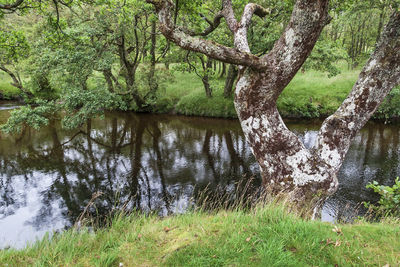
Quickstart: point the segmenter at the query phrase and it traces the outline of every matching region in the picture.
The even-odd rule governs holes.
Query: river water
[[[39,131],[27,128],[22,133],[11,136],[0,134],[0,248],[11,247],[20,248],[42,236],[48,231],[59,231],[72,226],[95,193],[102,192],[88,212],[91,216],[101,218],[118,208],[137,209],[156,212],[162,216],[174,213],[181,213],[194,203],[193,198],[207,186],[211,190],[217,187],[232,191],[238,181],[253,178],[254,185],[260,182],[258,167],[247,145],[237,120],[212,119],[192,117],[123,113],[107,113],[104,119],[93,119],[80,129],[72,131],[61,130],[60,122],[54,122]],[[374,180],[384,184],[393,184],[396,176],[400,174],[399,153],[399,126],[371,122],[357,136],[339,173],[340,188],[336,194],[327,201],[323,209],[322,220],[333,221],[357,215],[357,205],[363,201],[376,201],[376,195],[365,188],[366,184]],[[297,133],[308,147],[315,139],[321,121],[287,121],[288,127]],[[0,123],[4,123],[14,105],[4,105],[0,106]]]

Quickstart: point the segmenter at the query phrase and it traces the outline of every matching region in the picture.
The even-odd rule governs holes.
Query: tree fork
[[[254,4],[246,5],[241,20],[236,21],[231,0],[223,0],[223,7],[221,11],[234,38],[234,49],[187,35],[184,31],[178,29],[171,22],[172,1],[167,0],[146,0],[154,5],[159,16],[161,30],[164,35],[184,49],[202,53],[212,58],[231,64],[239,65],[239,75],[235,92],[235,106],[243,131],[255,157],[259,164],[264,185],[276,192],[290,192],[293,201],[302,202],[316,200],[310,205],[319,205],[321,199],[334,193],[339,185],[336,176],[351,143],[356,134],[376,110],[393,87],[400,83],[400,11],[395,11],[385,29],[376,50],[361,73],[351,93],[335,113],[324,121],[315,144],[310,148],[306,148],[299,138],[286,127],[276,107],[276,100],[301,67],[311,52],[324,27],[331,19],[328,13],[329,0],[297,0],[294,7],[289,23],[279,39],[269,53],[260,57],[251,54],[247,39],[247,31],[253,15],[264,16],[268,14],[268,10]]]

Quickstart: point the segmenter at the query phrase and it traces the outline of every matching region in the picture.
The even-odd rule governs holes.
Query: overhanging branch
[[[260,17],[261,18],[263,18],[269,14],[270,14],[270,10],[263,7],[257,4],[251,3],[250,3],[245,6],[243,14],[241,20],[240,25],[247,28],[249,27],[251,20],[254,14]]]
[[[225,16],[223,16],[222,12],[218,12],[215,16],[213,20],[214,21],[211,21],[208,19],[202,14],[199,15],[202,16],[209,25],[209,27],[205,29],[202,33],[196,34],[197,35],[202,36],[206,36],[211,33],[220,25],[221,21],[221,19]]]
[[[243,52],[236,49],[224,46],[215,42],[191,36],[183,31],[182,29],[175,27],[172,17],[172,12],[174,9],[174,4],[169,0],[147,0],[147,2],[154,5],[158,14],[160,23],[160,29],[164,36],[175,43],[179,46],[185,49],[204,54],[209,57],[223,62],[250,67],[256,69],[267,69],[267,64],[258,57],[249,53]],[[233,16],[233,9],[230,13],[230,8],[222,12],[225,18],[228,14],[228,23],[229,25],[232,21],[237,22]],[[230,1],[223,1],[227,2],[229,7]]]
[[[17,1],[11,4],[0,4],[0,9],[10,10],[14,10],[18,8],[24,1],[25,0],[17,0]]]

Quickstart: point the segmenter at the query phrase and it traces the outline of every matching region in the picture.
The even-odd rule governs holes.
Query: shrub
[[[374,192],[379,193],[380,197],[379,201],[375,205],[368,202],[366,204],[364,201],[364,205],[374,211],[379,216],[400,216],[400,182],[399,177],[396,177],[394,186],[389,186],[379,185],[376,181],[369,183],[366,187],[374,190]]]

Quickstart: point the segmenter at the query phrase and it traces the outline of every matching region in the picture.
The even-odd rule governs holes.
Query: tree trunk
[[[158,89],[158,84],[156,80],[155,79],[156,56],[155,52],[156,48],[156,21],[152,21],[151,26],[151,46],[150,50],[151,60],[150,68],[148,77],[149,89],[150,90],[149,94],[151,97],[155,97],[155,95]]]
[[[235,104],[244,134],[259,165],[261,174],[263,180],[263,184],[275,193],[282,191],[290,192],[294,193],[293,198],[300,202],[311,201],[316,195],[320,196],[333,193],[337,187],[336,171],[328,165],[316,154],[306,148],[298,137],[286,127],[276,107],[276,100],[265,95],[265,92],[275,88],[276,84],[272,81],[268,74],[257,72],[250,70],[246,70],[238,80],[235,99]]]
[[[276,107],[276,98],[269,92],[274,92],[279,85],[275,81],[276,77],[272,77],[271,73],[260,72],[248,69],[242,73],[238,81],[236,91],[235,106],[239,116],[244,133],[259,164],[264,185],[268,185],[273,191],[292,191],[295,201],[310,200],[316,196],[330,195],[336,191],[338,184],[336,176],[353,139],[358,131],[362,128],[394,86],[400,82],[400,32],[398,28],[400,24],[400,11],[391,19],[375,52],[366,65],[352,91],[335,114],[327,118],[323,123],[316,142],[312,148],[306,148],[297,136],[287,129]]]
[[[102,71],[103,73],[103,75],[106,81],[107,87],[109,91],[110,92],[114,92],[113,80],[111,76],[112,76],[111,69],[107,69]]]
[[[209,83],[209,72],[212,66],[213,61],[209,57],[207,58],[206,67],[204,73],[204,75],[202,79],[202,82],[204,86],[206,94],[207,97],[210,98],[212,97],[212,89]]]
[[[225,98],[229,98],[232,94],[235,78],[236,80],[238,73],[237,67],[235,65],[231,64],[230,63],[228,70],[228,74],[225,82],[224,91],[224,96]]]
[[[222,64],[221,73],[220,71],[220,76],[218,77],[223,78],[225,76],[226,72],[226,64],[222,62],[223,63],[219,63]]]
[[[252,56],[247,39],[247,31],[253,15],[264,16],[269,12],[258,5],[249,3],[245,6],[241,20],[236,20],[231,0],[223,0],[222,13],[234,38],[235,50],[203,39],[195,38],[176,28],[171,22],[171,11],[174,5],[168,0],[146,0],[155,6],[158,13],[162,33],[169,39],[185,49],[201,53],[224,62],[239,65],[239,76],[235,92],[235,107],[245,136],[259,165],[264,185],[274,192],[287,191],[293,201],[301,203],[309,202],[311,206],[316,206],[327,196],[334,193],[338,186],[336,175],[354,137],[375,111],[392,88],[400,83],[400,11],[395,11],[384,31],[375,52],[361,73],[352,91],[336,112],[325,120],[319,132],[317,140],[313,147],[307,148],[295,134],[287,129],[277,109],[276,102],[279,96],[301,67],[311,52],[323,28],[330,20],[328,13],[329,0],[297,0],[290,20],[285,30],[270,52],[262,57]],[[356,49],[354,37],[351,46]]]

